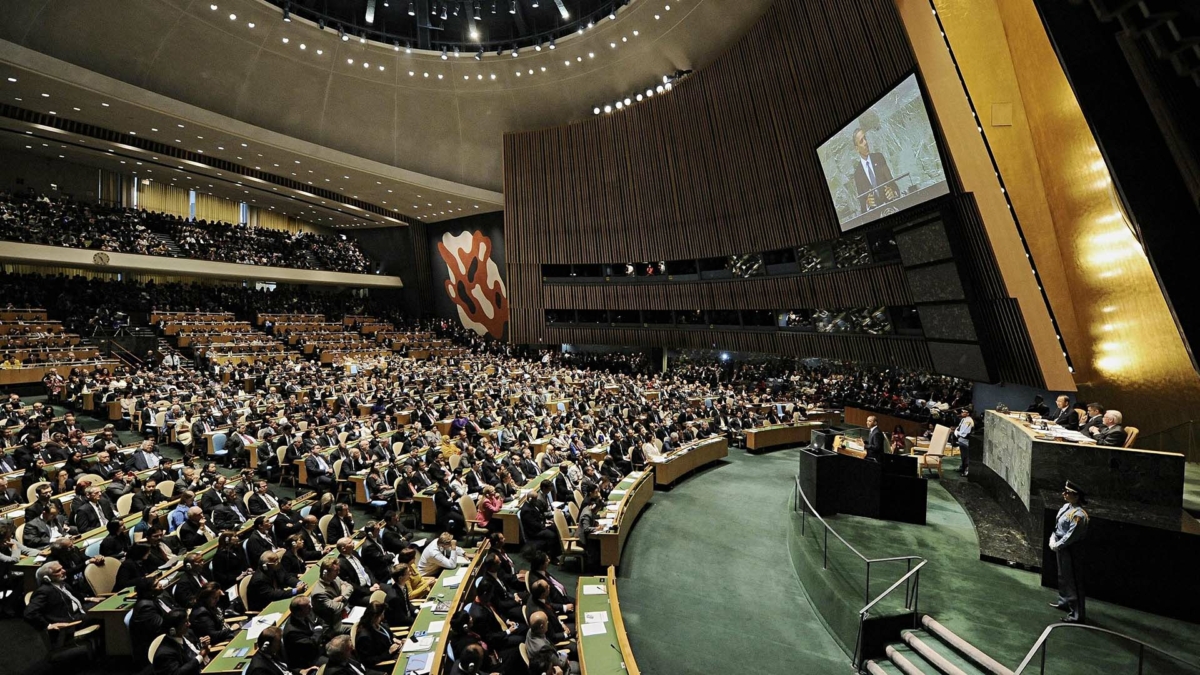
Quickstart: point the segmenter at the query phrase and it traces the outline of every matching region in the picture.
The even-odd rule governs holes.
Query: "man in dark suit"
[[[1050,416],[1055,424],[1070,430],[1076,430],[1079,426],[1079,418],[1074,408],[1071,406],[1069,397],[1062,395],[1056,399],[1057,406]]]
[[[892,181],[892,174],[885,158],[881,153],[871,153],[865,129],[858,128],[853,135],[853,142],[858,156],[855,163],[853,176],[856,194],[860,204],[860,213],[864,213],[898,197],[899,193]]]
[[[248,506],[250,514],[254,516],[260,516],[278,508],[280,500],[270,493],[268,482],[260,480],[256,482],[254,493],[248,498]]]
[[[313,446],[305,460],[305,464],[309,486],[319,493],[331,490],[334,484],[334,479],[332,475],[332,465],[325,457],[321,455],[317,447]]]
[[[116,517],[115,511],[110,503],[103,496],[103,492],[100,487],[93,486],[86,489],[86,502],[78,507],[73,511],[76,527],[82,532],[88,532],[106,526],[107,522]]]
[[[293,669],[306,669],[316,665],[320,655],[324,637],[328,636],[325,626],[315,619],[313,612],[311,599],[307,596],[298,596],[291,601],[289,608],[290,616],[283,632],[284,649],[287,655],[287,664]]]
[[[237,530],[249,519],[249,515],[240,499],[238,499],[236,486],[227,486],[225,488],[225,494],[223,503],[216,507],[212,513],[212,520],[218,530]]]
[[[1105,412],[1103,418],[1103,425],[1092,434],[1098,445],[1113,447],[1123,447],[1128,437],[1127,433],[1122,425],[1123,415],[1119,411],[1110,409]]]
[[[296,596],[305,591],[306,585],[303,581],[297,581],[294,586],[286,582],[291,581],[280,568],[280,555],[274,551],[266,551],[255,564],[256,568],[248,585],[245,603],[249,611],[260,611],[269,604],[278,600]]]
[[[354,658],[354,653],[350,638],[346,635],[341,635],[331,639],[327,647],[328,660],[325,666],[325,675],[375,675],[382,672],[367,668]]]
[[[882,457],[886,450],[888,443],[883,432],[879,427],[875,416],[869,416],[866,421],[868,429],[868,436],[865,445],[866,454],[868,459],[873,459],[877,461]]]
[[[87,621],[85,598],[79,598],[72,593],[66,584],[66,571],[59,562],[48,562],[37,570],[36,575],[38,586],[32,594],[24,612],[24,619],[37,631],[51,631],[51,639],[60,644],[68,640],[75,627],[68,625],[80,621]]]
[[[7,478],[0,475],[0,507],[5,507],[17,505],[23,503],[23,497],[17,489],[9,487]]]
[[[155,443],[151,440],[145,440],[134,453],[130,461],[133,468],[137,471],[143,471],[153,468],[158,468],[163,461],[163,457],[156,448]]]
[[[130,513],[142,512],[146,509],[166,500],[157,489],[157,484],[152,480],[147,480],[142,486],[141,490],[136,492],[131,501],[131,506]]]
[[[153,675],[199,675],[203,667],[210,661],[209,648],[209,637],[198,638],[191,632],[188,611],[184,609],[176,609],[167,614],[164,624],[167,630],[166,637],[160,644],[153,659],[152,668]]]
[[[280,547],[273,534],[271,521],[262,515],[254,520],[255,525],[254,529],[246,540],[245,547],[248,558],[251,562],[261,560],[262,554]]]
[[[307,562],[315,562],[324,556],[326,544],[318,528],[319,519],[315,516],[309,515],[303,517],[300,532],[303,539],[303,547],[301,553],[302,558]]]
[[[369,568],[359,556],[355,549],[354,540],[347,538],[338,539],[336,543],[339,554],[339,578],[350,584],[353,590],[350,600],[351,604],[360,605],[365,605],[371,594],[376,591],[383,591],[390,601],[395,595],[395,590],[389,585],[379,582]]]

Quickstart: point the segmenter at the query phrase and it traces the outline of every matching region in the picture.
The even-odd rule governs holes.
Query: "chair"
[[[382,509],[388,505],[387,500],[375,499],[372,498],[370,483],[364,479],[363,486],[368,508],[371,509],[373,513],[377,515],[381,513]]]
[[[567,506],[573,522],[578,523],[580,510],[578,506],[573,502],[569,502]]]
[[[225,447],[228,437],[226,433],[215,433],[212,438],[212,448],[211,455],[219,457],[225,457],[228,453]]]
[[[478,513],[476,504],[468,496],[464,495],[457,500],[463,513],[468,535],[483,530],[476,521]]]
[[[562,511],[558,509],[554,509],[553,514],[554,523],[560,539],[563,556],[572,556],[580,558],[582,564],[585,553],[584,549],[580,545],[578,539],[570,534],[570,528],[566,522],[566,518]]]
[[[398,456],[403,450],[403,442],[394,442],[391,447],[393,454]]]
[[[347,438],[349,434],[348,433],[343,431],[344,432],[339,432],[337,436],[340,443],[345,443]]]
[[[334,482],[334,487],[335,499],[340,499],[345,488],[353,486],[348,479],[341,478],[344,459],[338,459],[333,463],[332,471]]]
[[[118,498],[116,506],[116,512],[118,516],[123,517],[127,516],[131,508],[132,501],[134,494],[132,493],[128,493]]]
[[[45,481],[39,481],[29,486],[26,492],[26,499],[27,503],[33,503],[36,499],[36,493],[38,488],[42,486],[49,486],[51,482]]]
[[[151,664],[153,664],[156,653],[166,636],[165,634],[155,637],[148,649],[148,659]]]
[[[250,503],[250,499],[254,493],[253,491],[247,491],[243,496],[243,503],[247,510],[247,513],[249,513]]]
[[[458,454],[450,455],[448,462],[449,467],[451,471],[456,471],[461,464],[462,459],[462,455]]]
[[[174,488],[175,486],[175,481],[168,480],[157,484],[156,488],[165,499],[169,500],[173,499]]]
[[[518,646],[520,655],[527,668],[530,667],[531,662],[530,661],[528,650],[525,643],[520,643]]]
[[[333,514],[326,514],[319,519],[318,524],[318,528],[322,536],[322,539],[327,543],[329,543],[327,531],[330,523],[334,517]]]
[[[87,482],[94,486],[98,486],[102,483],[106,482],[104,478],[96,474],[81,474],[76,479],[76,484]]]
[[[14,537],[15,541],[19,542],[24,544],[23,533],[25,528],[25,524],[23,523],[18,526],[15,532]]]
[[[415,507],[416,503],[414,499],[410,498],[400,498],[400,486],[405,478],[399,476],[393,484],[396,507],[399,512],[404,516],[411,516],[413,522],[412,529],[419,529],[419,515]]]
[[[369,603],[374,604],[382,604],[386,603],[387,598],[386,593],[382,590],[377,590],[372,593],[369,598]]]
[[[313,506],[312,504],[308,504],[300,509],[299,514],[301,518],[305,518],[309,515],[311,511]]]
[[[160,437],[165,436],[166,430],[165,422],[166,418],[167,410],[163,409],[157,412],[154,417],[155,421],[154,430]]]
[[[87,558],[91,558],[99,555],[100,547],[102,541],[96,541],[86,546],[84,551]]]
[[[252,576],[253,575],[247,575],[240,580],[237,585],[238,597],[241,599],[244,606],[248,605],[248,589]],[[251,611],[247,606],[245,614],[250,615],[257,615],[259,611]]]
[[[942,476],[942,460],[945,455],[945,449],[951,432],[950,428],[942,425],[936,425],[930,441],[929,448],[924,454],[917,455],[919,474],[923,476],[926,469],[937,469],[939,480]]]
[[[656,449],[661,452],[663,445],[662,439],[655,437],[652,442]]]
[[[46,658],[49,661],[55,652],[78,642],[80,638],[86,637],[97,633],[100,628],[100,624],[92,624],[81,628],[71,633],[69,639],[65,638],[56,645],[57,636],[60,632],[47,630],[38,632],[47,651]],[[29,592],[24,595],[25,607],[29,604],[33,592]],[[89,640],[86,646],[91,657],[93,649]]]
[[[175,433],[175,438],[180,444],[186,448],[193,444],[193,440],[190,426],[186,420],[179,420],[175,425],[174,431]]]
[[[1085,423],[1086,423],[1088,418],[1086,410],[1077,408],[1074,410],[1078,417],[1079,422],[1079,426],[1082,428]]]
[[[91,563],[85,567],[84,575],[95,596],[100,597],[111,595],[115,584],[117,571],[121,563],[117,558],[105,557],[103,566]]]
[[[285,462],[285,457],[287,446],[278,448],[277,447],[276,454],[279,466],[281,471],[279,485],[283,488],[283,484],[286,479],[291,479],[293,487],[298,487],[298,477],[299,467],[293,464],[290,465]]]
[[[1124,428],[1127,434],[1127,437],[1123,445],[1124,448],[1132,448],[1140,432],[1140,431],[1137,427],[1129,426],[1125,426]]]
[[[539,470],[543,470],[543,460],[545,456],[545,452],[542,452],[537,454],[534,461],[537,466]]]
[[[573,492],[574,502],[576,506],[581,508],[584,500],[584,496],[582,492],[578,489],[574,489]]]

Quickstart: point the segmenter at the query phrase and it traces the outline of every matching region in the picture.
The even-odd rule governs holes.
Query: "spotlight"
[[[655,92],[660,94],[664,92],[664,89],[662,85],[658,85],[655,90]]]
[[[476,0],[473,5],[473,17],[475,21],[481,20],[481,4],[479,0]]]
[[[624,106],[624,105],[622,101],[617,101],[615,105],[616,109],[621,110]]]
[[[636,95],[636,101],[641,102],[643,99],[643,95],[639,93],[639,94]]]
[[[519,53],[519,46],[514,44],[514,46],[510,55],[514,58],[518,57]]]
[[[326,23],[324,18],[320,18],[318,21],[318,26],[319,30],[323,31],[326,27]]]
[[[343,41],[347,41],[348,37],[346,34],[343,26],[339,25],[338,28],[338,32],[339,38]]]
[[[454,48],[454,54],[455,58],[459,58],[460,56],[460,49],[457,45]]]
[[[540,40],[537,45],[535,47],[535,51],[539,52],[543,50],[543,44]]]
[[[609,20],[615,20],[616,18],[616,12],[614,8],[613,12],[612,10],[608,16]]]
[[[394,51],[399,51],[400,49],[400,45],[398,40],[394,40],[393,43]]]
[[[645,94],[647,98],[651,97],[655,94],[654,93],[653,89],[648,88],[645,93]]]
[[[476,26],[472,25],[469,31],[469,36],[471,40],[476,41],[480,41],[480,34]]]
[[[509,14],[517,14],[517,4],[516,0],[510,0],[509,7]]]
[[[503,47],[502,46],[497,48],[496,55],[498,56],[502,56],[504,51]]]
[[[552,50],[556,49],[556,44],[554,39],[551,39],[549,45],[549,49]]]
[[[440,17],[442,20],[446,20],[448,18],[448,14],[447,7],[445,3],[443,3],[441,8]]]
[[[607,114],[612,112],[612,106],[610,105],[605,105],[603,109],[603,112]]]
[[[538,8],[539,6],[539,0],[532,0],[531,5],[532,8]]]
[[[440,56],[441,60],[447,60],[448,56],[447,51],[447,47],[443,46],[441,50],[441,54]]]
[[[287,22],[291,22],[290,13],[290,2],[286,2],[284,6],[283,11],[283,21]]]
[[[478,61],[481,61],[484,54],[484,50],[481,48],[476,54],[474,58]]]
[[[416,12],[415,11],[415,0],[409,0],[407,11],[408,16],[415,16]]]
[[[453,10],[453,16],[457,17],[459,14],[460,8],[459,4],[455,3]]]
[[[405,50],[406,54],[411,54],[412,52],[411,43],[406,41],[405,46]]]
[[[491,6],[491,14],[494,14],[493,15],[497,13],[497,4],[496,0],[493,0]]]
[[[594,115],[598,115],[601,113],[601,109],[599,107],[595,107],[593,110]]]
[[[623,102],[627,106],[631,105],[632,102],[630,98],[626,97]]]

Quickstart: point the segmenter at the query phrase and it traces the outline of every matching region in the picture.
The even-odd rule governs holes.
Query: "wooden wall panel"
[[[861,307],[911,305],[912,301],[902,267],[896,263],[871,267],[804,276],[777,277],[716,281],[644,283],[549,283],[542,286],[543,307],[547,309],[636,309],[640,310],[703,309],[784,309],[817,308],[837,309]]]
[[[907,284],[899,266],[891,265],[802,277],[656,284],[542,284],[541,265],[701,258],[772,250],[834,239],[840,234],[815,149],[917,65],[892,0],[779,0],[727,54],[676,84],[669,94],[653,97],[619,112],[560,127],[505,136],[505,237],[511,306],[510,337],[517,342],[689,346],[771,352],[927,367],[931,359],[922,340],[760,332],[546,327],[543,309],[734,309],[831,308],[912,304]]]

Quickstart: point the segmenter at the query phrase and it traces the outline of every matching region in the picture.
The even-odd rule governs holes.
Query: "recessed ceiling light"
[[[107,103],[102,103],[100,104],[104,107],[109,107],[111,106]]]
[[[41,96],[44,97],[48,98],[50,95],[46,93],[42,93]]]
[[[256,24],[253,22],[249,22],[248,24],[248,28],[252,29],[256,27]]]
[[[321,55],[323,54],[323,50],[322,49],[318,49],[316,53],[319,55]]]
[[[7,78],[8,82],[15,83],[18,81],[17,78],[13,77],[9,77]]]
[[[229,19],[232,21],[237,19],[237,18],[236,14],[232,14],[232,12],[229,16]]]
[[[288,37],[282,37],[281,39],[282,43],[287,44],[291,41],[290,40]]]
[[[301,43],[298,47],[302,50],[306,50],[306,45],[305,43]]]

